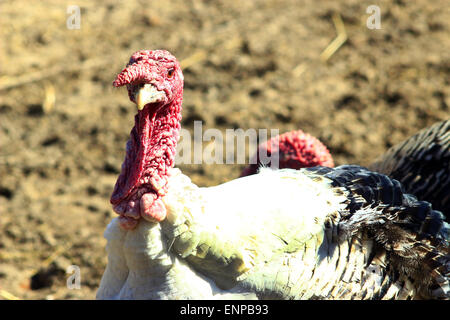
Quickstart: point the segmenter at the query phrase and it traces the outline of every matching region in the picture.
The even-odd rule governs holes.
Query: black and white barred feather
[[[392,147],[384,154],[377,159],[369,167],[369,169],[385,174],[401,182],[404,187],[406,192],[413,194],[421,200],[427,201],[433,204],[433,208],[442,212],[446,217],[447,222],[450,222],[450,120],[444,120],[436,123],[429,127],[422,130],[416,134],[402,142]]]
[[[449,281],[450,275],[449,234],[449,227],[442,213],[433,209],[430,203],[424,201],[420,201],[413,195],[405,193],[400,182],[383,174],[377,173],[356,165],[344,165],[333,169],[324,167],[309,168],[303,170],[316,174],[321,175],[333,181],[333,186],[349,191],[347,210],[341,211],[341,218],[339,224],[342,239],[349,237],[361,237],[376,241],[370,256],[375,257],[383,251],[389,258],[385,267],[386,275],[391,278],[392,282],[400,281],[403,286],[406,282],[410,282],[410,286],[417,288],[416,293],[409,298],[440,299],[450,299]],[[369,266],[373,259],[369,259],[366,262]],[[379,298],[383,298],[381,292]]]

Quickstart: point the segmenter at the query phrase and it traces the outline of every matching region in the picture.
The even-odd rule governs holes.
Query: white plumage
[[[259,174],[242,178],[212,188],[199,188],[177,169],[173,169],[169,182],[169,191],[163,200],[168,210],[167,219],[160,223],[141,221],[135,230],[127,231],[121,230],[115,218],[105,232],[109,262],[96,298],[103,299],[252,299],[260,298],[307,299],[314,298],[325,299],[420,298],[448,298],[448,246],[442,238],[444,230],[432,230],[434,242],[440,242],[447,254],[441,252],[427,240],[412,239],[421,232],[410,232],[407,228],[396,230],[403,224],[389,225],[402,211],[414,215],[398,205],[399,199],[383,204],[387,197],[378,194],[367,200],[356,193],[362,189],[354,182],[363,177],[376,178],[372,183],[366,182],[367,190],[372,192],[392,192],[394,199],[402,193],[394,186],[385,185],[389,179],[355,166],[338,169],[277,170],[263,169]],[[418,274],[428,269],[426,251],[435,253],[440,259],[440,269],[433,266],[438,276]],[[442,226],[442,216],[426,207],[423,212]],[[418,209],[417,201],[409,197],[399,201]],[[385,228],[386,236],[370,234],[378,228]],[[401,265],[395,259],[395,255],[412,260]],[[392,232],[399,241],[384,245]],[[358,173],[351,177],[344,177],[353,170]],[[425,217],[415,224],[424,225]]]

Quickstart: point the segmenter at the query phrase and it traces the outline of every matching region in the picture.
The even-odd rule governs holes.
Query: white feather
[[[317,255],[323,236],[324,221],[329,214],[344,208],[345,195],[335,196],[329,185],[330,181],[324,180],[319,184],[297,170],[279,170],[263,169],[259,174],[242,178],[211,188],[198,188],[178,170],[174,168],[169,183],[169,191],[163,200],[168,210],[168,217],[161,225],[142,221],[134,231],[124,231],[119,228],[116,218],[111,222],[105,233],[108,243],[107,249],[109,260],[97,297],[103,299],[176,299],[255,298],[255,291],[267,289],[282,291],[282,287],[295,286],[302,277],[309,278],[316,263]],[[188,256],[203,257],[200,248],[208,248],[224,254],[231,253],[242,258],[241,275],[234,287],[221,290],[211,278],[194,270],[184,258]],[[284,252],[287,240],[294,246],[292,254]],[[306,248],[305,252],[298,250],[294,247]]]

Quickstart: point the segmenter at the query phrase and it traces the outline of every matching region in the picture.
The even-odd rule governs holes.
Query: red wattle
[[[127,198],[138,185],[143,172],[146,161],[146,155],[149,155],[150,139],[152,132],[152,125],[156,114],[146,107],[135,116],[135,125],[130,134],[130,138],[127,143],[125,160],[122,166],[122,170],[116,183],[110,202],[114,205],[120,203],[123,199]]]

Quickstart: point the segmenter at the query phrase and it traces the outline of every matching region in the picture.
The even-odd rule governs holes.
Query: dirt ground
[[[354,163],[366,165],[388,148],[422,128],[449,117],[450,95],[450,1],[275,0],[239,1],[195,0],[147,1],[41,1],[7,0],[0,4],[0,299],[93,299],[106,263],[104,229],[113,216],[109,199],[124,156],[125,144],[132,126],[135,107],[128,100],[125,89],[112,89],[112,80],[125,65],[133,52],[142,49],[168,49],[182,61],[185,77],[183,127],[192,131],[194,120],[203,120],[203,129],[216,128],[224,131],[229,128],[276,128],[282,132],[299,128],[321,139],[329,148],[337,164]],[[200,186],[213,185],[238,177],[243,165],[184,165],[180,168]],[[348,39],[325,63],[320,55],[337,35],[333,19],[342,17]],[[78,5],[81,9],[81,29],[67,29],[67,5]],[[368,29],[366,7],[373,4],[381,8],[381,29]],[[81,289],[68,289],[66,269],[72,264],[80,267]]]

